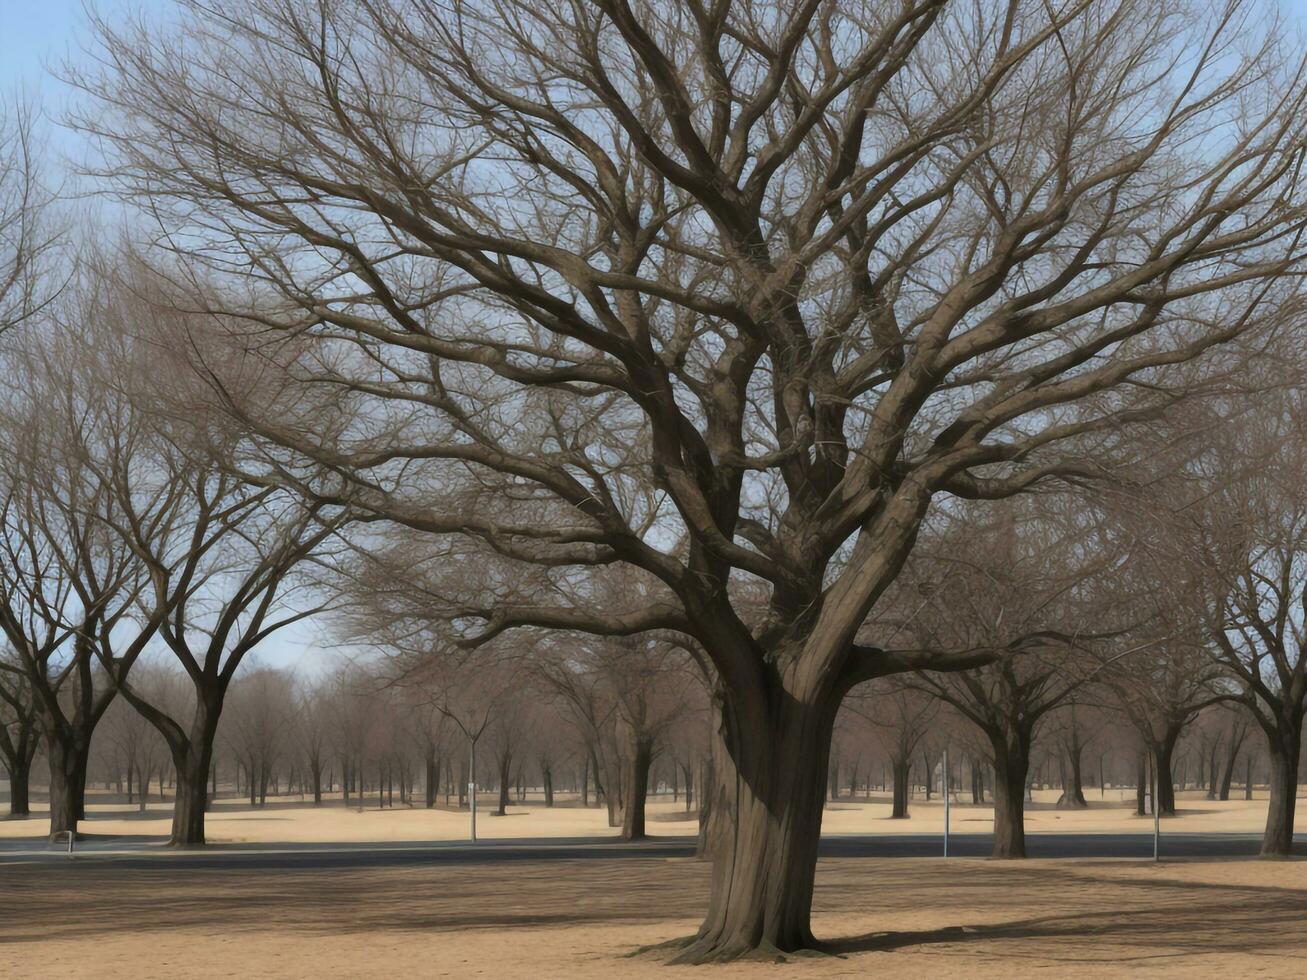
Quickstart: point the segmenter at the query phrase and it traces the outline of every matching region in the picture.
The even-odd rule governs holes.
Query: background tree
[[[922,636],[921,644],[943,650],[989,648],[1006,652],[991,664],[947,675],[918,674],[917,686],[950,705],[985,735],[994,772],[994,858],[1025,858],[1024,812],[1035,734],[1046,718],[1098,672],[1106,655],[1094,651],[1094,641],[1121,630],[1117,582],[1119,554],[1105,545],[1094,514],[1083,512],[1076,498],[1064,494],[993,506],[985,511],[960,507],[918,551],[920,560],[910,573],[916,592],[927,596],[927,604],[907,627]]]
[[[0,759],[5,767],[9,788],[9,817],[26,817],[30,815],[30,772],[39,744],[38,705],[35,695],[20,668],[12,667],[8,670],[0,662]]]
[[[939,713],[939,702],[930,694],[892,679],[887,679],[853,690],[848,703],[851,710],[861,713],[876,726],[882,748],[888,760],[892,784],[891,819],[906,819],[909,815],[909,801],[911,793],[910,776],[912,762],[919,744],[928,733]]]

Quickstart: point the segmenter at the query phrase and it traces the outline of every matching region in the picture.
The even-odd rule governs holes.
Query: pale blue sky
[[[40,103],[51,123],[55,125],[71,93],[46,69],[58,69],[65,59],[78,59],[84,47],[85,0],[0,0],[0,99],[20,97]],[[311,622],[288,627],[265,642],[256,653],[259,663],[309,670],[335,658],[335,652],[324,648],[320,628]],[[164,14],[174,6],[174,0],[100,0],[95,6],[105,14],[143,12],[150,16]],[[76,137],[52,125],[49,131],[53,150],[77,160],[81,155]]]
[[[65,86],[47,73],[47,68],[56,68],[66,59],[76,60],[81,54],[84,32],[86,0],[0,0],[0,98],[8,99],[20,94],[38,100],[52,119],[57,119],[69,96]],[[263,663],[309,668],[334,656],[321,648],[317,627],[307,624],[288,630],[267,643],[258,656]],[[174,0],[97,0],[95,7],[108,16],[143,12],[149,16],[166,15],[174,6]],[[51,137],[55,149],[76,159],[80,155],[75,138],[55,130]],[[1285,0],[1281,5],[1307,27],[1307,0]]]

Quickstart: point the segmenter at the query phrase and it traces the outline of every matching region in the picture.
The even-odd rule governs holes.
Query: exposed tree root
[[[792,959],[822,957],[844,957],[835,949],[812,939],[806,944],[793,949],[783,949],[768,941],[755,945],[740,942],[723,942],[694,934],[642,947],[626,954],[627,958],[650,955],[676,954],[666,961],[668,966],[720,964],[734,962],[751,962],[784,963]]]

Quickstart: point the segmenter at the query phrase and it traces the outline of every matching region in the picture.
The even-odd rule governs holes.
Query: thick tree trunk
[[[810,910],[834,716],[839,704],[839,696],[805,697],[786,691],[772,717],[761,706],[747,712],[726,708],[724,743],[729,762],[712,767],[709,848],[714,862],[709,910],[697,936],[679,958],[681,962],[725,961],[748,954],[794,951],[815,945],[810,928]]]
[[[1249,802],[1253,797],[1253,761],[1252,754],[1250,751],[1245,757],[1245,771],[1244,794],[1244,799]]]
[[[434,809],[439,781],[439,765],[433,751],[428,751],[425,757],[424,802],[426,809]]]
[[[910,766],[910,761],[906,758],[892,760],[892,779],[893,783],[891,819],[905,819],[909,817],[908,805]]]
[[[1147,811],[1147,793],[1148,775],[1147,756],[1145,751],[1141,749],[1137,755],[1136,788],[1136,816],[1144,816]]]
[[[992,857],[1006,859],[1025,858],[1024,807],[1029,764],[1030,739],[1027,732],[987,732],[994,755],[994,840]]]
[[[50,821],[49,832],[52,839],[60,833],[76,833],[78,821],[84,817],[83,800],[89,747],[84,741],[49,737],[47,741],[47,752],[49,768],[49,793]]]
[[[1167,736],[1155,749],[1156,771],[1156,796],[1158,803],[1158,811],[1161,816],[1176,816],[1176,809],[1172,763],[1177,736]]]
[[[712,699],[712,723],[710,727],[708,750],[698,766],[698,832],[696,855],[698,859],[713,861],[718,853],[729,851],[734,833],[733,815],[736,802],[736,779],[734,773],[734,764],[726,743],[725,723],[721,713],[721,694]]]
[[[624,802],[621,838],[628,841],[645,839],[646,834],[646,817],[645,813],[649,772],[652,759],[652,746],[646,738],[638,737],[630,749],[623,796]]]
[[[1261,850],[1262,856],[1275,857],[1292,855],[1293,837],[1302,735],[1302,718],[1299,712],[1292,717],[1278,719],[1278,727],[1273,736],[1268,732],[1270,772],[1268,815]]]
[[[16,762],[7,767],[8,778],[10,787],[9,816],[14,817],[26,817],[30,815],[30,776],[31,764],[29,759],[27,762]]]
[[[199,847],[205,844],[205,815],[207,810],[208,778],[212,756],[212,735],[208,737],[192,737],[185,745],[174,749],[173,756],[177,777],[174,812],[169,844],[176,847]]]
[[[554,805],[554,795],[552,773],[551,769],[547,766],[542,768],[542,776],[544,803],[546,808],[552,808]]]
[[[322,774],[321,763],[315,760],[310,763],[310,768],[313,787],[314,806],[320,806],[322,802]]]

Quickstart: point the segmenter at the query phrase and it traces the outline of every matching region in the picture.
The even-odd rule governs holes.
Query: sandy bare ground
[[[631,949],[692,931],[705,896],[708,869],[697,861],[648,859],[441,866],[363,871],[334,869],[289,872],[121,870],[94,863],[0,865],[0,973],[15,980],[259,977],[267,978],[390,976],[439,977],[668,977],[658,957],[625,958]],[[1307,973],[1307,862],[1013,862],[843,859],[821,862],[813,927],[837,955],[707,968],[703,976],[842,977],[867,976],[970,978],[1026,976],[1300,977]]]
[[[462,840],[468,836],[467,811],[400,806],[380,810],[373,797],[363,809],[343,807],[337,798],[319,809],[296,798],[282,798],[256,810],[239,801],[220,800],[205,822],[210,842],[301,843]],[[1090,809],[1073,811],[1055,809],[1057,790],[1037,791],[1025,817],[1028,832],[1107,833],[1151,832],[1151,819],[1134,816],[1132,791],[1108,790],[1104,796],[1091,792]],[[510,808],[507,817],[492,817],[486,800],[477,825],[482,839],[504,839],[614,836],[602,809],[568,805],[547,809],[538,803]],[[874,799],[829,803],[823,819],[823,832],[834,834],[941,833],[944,809],[938,800],[912,802],[909,820],[889,820],[890,803]],[[1179,794],[1179,816],[1166,820],[1165,833],[1261,833],[1267,812],[1264,792],[1255,800],[1207,801],[1199,791]],[[170,826],[171,802],[152,802],[144,816],[125,804],[90,803],[82,832],[111,835],[167,835]],[[683,804],[660,798],[649,806],[650,834],[687,837],[697,832],[696,819],[685,813]],[[955,832],[987,832],[992,828],[993,807],[954,804],[950,823]],[[47,818],[40,805],[29,820],[0,820],[0,838],[44,837]],[[1298,829],[1307,831],[1307,816],[1303,816]]]

